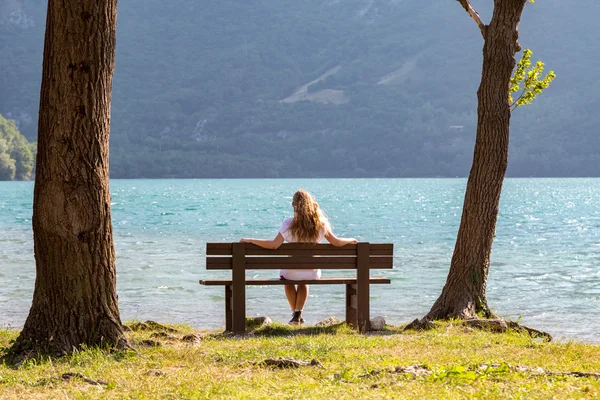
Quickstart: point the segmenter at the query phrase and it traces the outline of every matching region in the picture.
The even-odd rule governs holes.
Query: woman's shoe
[[[292,318],[289,322],[290,325],[296,325],[304,323],[304,319],[302,317],[302,311],[294,311]]]

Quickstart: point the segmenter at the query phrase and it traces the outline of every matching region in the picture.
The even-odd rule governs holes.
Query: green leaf
[[[544,70],[544,63],[538,60],[532,68],[531,63],[531,57],[533,53],[530,49],[525,49],[521,58],[515,68],[513,75],[510,79],[510,83],[508,95],[511,111],[522,105],[531,104],[536,97],[546,89],[556,76],[554,71],[549,71],[547,75],[542,78]],[[515,101],[512,94],[520,90],[522,92]],[[521,89],[521,81],[524,87]]]

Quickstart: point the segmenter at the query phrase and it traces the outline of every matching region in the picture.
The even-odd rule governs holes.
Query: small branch
[[[510,110],[511,112],[515,110],[518,106],[518,101],[522,98],[526,91],[526,89],[524,88],[518,98],[511,103],[510,106]]]
[[[509,368],[518,373],[529,373],[535,375],[558,376],[569,376],[581,378],[591,378],[600,379],[600,373],[588,372],[575,371],[567,372],[554,372],[545,370],[540,367],[529,367],[520,365],[514,366],[509,366]],[[498,364],[490,366],[493,368],[499,366]]]
[[[284,358],[279,358],[277,359],[266,359],[261,362],[255,364],[260,365],[275,366],[281,368],[297,368],[301,366],[316,366],[322,368],[324,367],[321,362],[313,358],[310,362],[292,359]]]
[[[77,372],[70,372],[62,374],[61,378],[66,381],[68,381],[73,377],[74,377],[78,378],[91,385],[98,385],[96,386],[104,385],[108,385],[108,382],[99,380],[100,381],[97,381],[93,380],[82,374]]]
[[[469,2],[469,0],[457,0],[467,12],[474,21],[475,21],[479,28],[481,32],[483,37],[485,38],[485,33],[487,26],[483,22],[480,17],[477,11],[473,8]]]

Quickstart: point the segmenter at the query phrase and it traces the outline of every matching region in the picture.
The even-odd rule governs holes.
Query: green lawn
[[[259,329],[243,337],[235,337],[176,326],[177,332],[160,334],[160,329],[127,332],[137,351],[111,352],[98,349],[87,349],[59,359],[28,361],[17,367],[0,366],[0,399],[77,398],[151,399],[156,398],[231,398],[239,399],[262,398],[292,399],[389,398],[476,398],[495,399],[600,398],[600,382],[598,378],[550,374],[572,372],[600,372],[600,346],[573,342],[548,343],[517,333],[500,334],[469,330],[457,325],[445,324],[433,331],[404,333],[394,327],[378,334],[360,335],[343,326],[324,328],[295,328],[279,325]],[[309,362],[315,358],[322,364],[287,368],[265,365],[264,359],[288,358]],[[17,331],[0,331],[0,351],[16,338]],[[180,340],[183,336],[194,332],[202,338],[194,342]],[[143,344],[142,340],[152,340],[161,345]],[[81,374],[68,378],[62,376],[69,373]],[[418,366],[411,370],[400,367]]]

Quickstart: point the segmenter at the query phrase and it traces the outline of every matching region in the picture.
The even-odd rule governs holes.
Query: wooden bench
[[[206,270],[232,270],[232,279],[208,280],[199,280],[202,285],[225,287],[225,312],[226,330],[241,333],[245,332],[246,312],[246,285],[323,284],[346,284],[346,322],[361,332],[369,331],[370,325],[370,307],[369,302],[370,284],[389,284],[391,280],[383,277],[370,277],[370,269],[393,269],[393,244],[373,244],[362,242],[355,245],[348,245],[341,247],[335,247],[329,244],[312,244],[286,243],[274,250],[262,248],[250,243],[207,243],[206,256]],[[356,270],[356,277],[339,277],[297,281],[276,279],[246,279],[246,270],[278,270],[280,269],[314,269],[329,270],[333,269]]]

